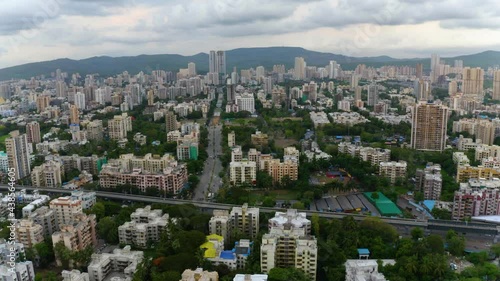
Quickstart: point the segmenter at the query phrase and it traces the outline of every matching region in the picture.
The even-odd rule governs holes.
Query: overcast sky
[[[469,1],[453,0],[370,0],[357,1],[349,0],[3,0],[0,9],[0,68],[25,63],[66,57],[76,59],[102,55],[113,56],[174,53],[190,55],[215,49],[226,50],[243,47],[286,46],[298,46],[313,50],[355,56],[369,56],[388,55],[399,58],[428,57],[434,52],[446,56],[475,53],[487,50],[500,50],[500,0]]]

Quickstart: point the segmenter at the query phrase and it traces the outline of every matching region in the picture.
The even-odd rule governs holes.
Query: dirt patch
[[[293,146],[299,142],[294,139],[288,138],[289,139],[283,138],[275,138],[275,146],[278,147],[283,148],[291,146]]]

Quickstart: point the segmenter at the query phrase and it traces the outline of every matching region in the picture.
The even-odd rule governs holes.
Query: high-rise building
[[[235,102],[238,106],[238,110],[241,111],[247,111],[251,113],[255,113],[255,99],[253,95],[253,94],[248,93],[244,93],[236,96],[236,102]]]
[[[35,273],[33,265],[31,261],[25,261],[23,262],[16,262],[14,267],[3,265],[0,266],[0,280],[5,281],[35,281]]]
[[[44,241],[44,235],[43,227],[39,224],[35,223],[31,220],[27,219],[17,220],[15,229],[16,234],[17,242],[22,243],[25,248],[31,248],[35,245]]]
[[[444,150],[446,142],[446,135],[448,116],[448,107],[441,105],[428,102],[420,102],[413,107],[411,112],[412,118],[411,144],[412,148],[419,150],[438,151]]]
[[[41,165],[34,168],[31,173],[32,185],[36,187],[42,187],[57,188],[62,186],[62,178],[64,170],[63,169],[60,162],[54,161],[47,161]]]
[[[70,120],[71,124],[78,124],[80,123],[79,118],[79,111],[77,106],[75,105],[70,105]]]
[[[132,130],[132,121],[131,117],[126,114],[128,113],[122,113],[122,115],[118,115],[114,116],[114,118],[108,121],[108,128],[109,138],[115,140],[127,139],[127,132],[133,131]]]
[[[496,70],[495,72],[494,70],[493,85],[493,90],[492,99],[496,100],[500,100],[500,70]]]
[[[430,85],[428,81],[425,81],[421,79],[414,81],[414,94],[417,101],[427,101],[431,98],[429,96],[431,91],[430,89]]]
[[[449,82],[448,87],[448,95],[451,96],[457,93],[458,91],[457,81],[455,80],[453,80]]]
[[[10,136],[5,140],[6,150],[8,157],[8,167],[14,169],[15,177],[17,180],[27,177],[30,173],[31,168],[30,163],[30,155],[31,149],[27,139],[27,134],[20,134],[18,130],[15,131],[10,132]]]
[[[118,227],[119,240],[121,244],[126,244],[133,245],[140,248],[146,248],[149,241],[155,242],[160,240],[163,231],[167,229],[169,218],[169,214],[163,214],[163,211],[159,209],[152,210],[150,205],[143,208],[139,208],[130,215],[131,220],[130,222],[126,222],[122,225]]]
[[[69,197],[60,197],[51,201],[49,205],[50,209],[55,211],[56,216],[57,220],[57,224],[60,226],[64,224],[72,224],[74,219],[74,215],[83,212],[83,208],[81,200],[73,200]]]
[[[86,97],[84,93],[78,92],[77,92],[74,97],[75,98],[74,102],[76,107],[81,110],[85,110],[86,106]]]
[[[36,98],[36,103],[37,109],[39,113],[44,111],[45,109],[45,108],[49,107],[50,103],[50,96],[46,95],[41,95]]]
[[[463,81],[462,88],[462,92],[467,96],[477,96],[483,94],[484,78],[484,70],[481,68],[472,68],[466,67],[463,69],[463,73],[462,77]]]
[[[304,80],[306,77],[306,63],[303,57],[297,57],[295,58],[294,71],[294,76],[293,76],[295,80]]]
[[[36,144],[41,142],[40,130],[40,126],[38,122],[34,121],[29,123],[26,126],[27,141],[32,144]]]
[[[231,234],[232,226],[231,221],[229,217],[229,212],[226,210],[215,210],[213,211],[213,215],[211,218],[209,222],[209,233],[211,234],[215,234],[223,237],[225,241],[229,241]]]
[[[431,57],[431,79],[431,83],[436,83],[440,75],[439,71],[440,59],[439,55],[435,54],[432,54]]]
[[[233,185],[240,185],[244,183],[254,184],[256,180],[256,172],[257,166],[255,162],[249,161],[243,161],[239,162],[230,162],[230,180]]]
[[[358,75],[353,73],[351,76],[350,82],[350,86],[351,90],[355,90],[358,85],[359,80],[359,76]]]
[[[262,237],[261,249],[261,269],[263,273],[269,273],[270,270],[276,267],[281,268],[285,268],[294,267],[304,272],[312,280],[316,280],[316,271],[318,255],[318,248],[316,238],[307,234],[305,228],[298,225],[294,222],[283,225],[285,226],[271,227],[270,232]]]
[[[252,208],[254,207],[249,208],[246,202],[242,207],[233,207],[229,215],[229,218],[231,222],[233,232],[238,231],[236,232],[246,237],[248,237],[252,240],[256,238],[259,231],[259,208]]]
[[[87,139],[89,140],[102,141],[103,137],[103,127],[102,120],[95,120],[93,121],[88,123],[86,128],[87,134]]]
[[[435,164],[429,163],[425,169],[417,169],[415,177],[416,177],[416,189],[422,191],[424,195],[424,199],[429,200],[440,200],[441,193],[442,187],[441,166],[439,164]]]
[[[212,73],[216,73],[221,74],[225,76],[226,74],[226,58],[225,51],[220,50],[216,51],[212,50],[209,54],[209,72]]]
[[[417,63],[416,66],[416,78],[418,79],[422,79],[423,77],[423,64],[421,63]]]
[[[379,164],[379,175],[388,178],[392,184],[394,184],[398,178],[404,179],[406,177],[407,165],[406,161],[399,160],[401,161],[381,162]]]
[[[338,65],[336,61],[331,61],[330,60],[328,69],[329,71],[329,79],[333,79],[337,78],[338,74]]]
[[[166,128],[166,132],[176,131],[178,128],[177,119],[175,113],[171,111],[168,111],[165,115]]]
[[[368,87],[367,105],[370,106],[375,106],[378,102],[378,98],[379,94],[378,92],[378,88],[377,84],[370,84]]]
[[[192,77],[192,76],[196,76],[196,64],[192,62],[188,63],[188,75]]]
[[[57,81],[56,84],[56,93],[57,97],[66,97],[67,95],[66,88],[67,90],[66,83],[63,81]]]
[[[362,87],[358,86],[355,89],[355,101],[361,101],[362,97]]]
[[[257,67],[256,68],[256,80],[258,81],[262,78],[260,77],[265,77],[266,72],[264,66],[259,66]]]

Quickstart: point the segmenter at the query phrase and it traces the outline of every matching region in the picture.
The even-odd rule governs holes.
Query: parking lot
[[[374,216],[380,216],[379,212],[374,205],[369,202],[363,194],[359,193],[360,194],[356,194],[333,196],[327,196],[315,201],[314,204],[311,204],[311,210],[315,210],[323,212],[345,212],[350,213],[354,212],[363,213],[370,213]]]

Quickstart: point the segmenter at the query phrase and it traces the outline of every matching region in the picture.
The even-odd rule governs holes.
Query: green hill
[[[122,57],[113,57],[105,56],[95,57],[79,60],[73,60],[68,58],[32,63],[0,69],[0,80],[28,78],[40,75],[49,75],[57,69],[70,73],[79,73],[83,75],[93,73],[98,73],[102,76],[108,76],[117,74],[126,70],[130,73],[135,74],[141,71],[148,73],[157,68],[169,71],[176,71],[180,68],[186,68],[189,62],[195,62],[198,73],[204,73],[208,71],[208,54],[200,53],[192,56],[185,56],[172,54],[145,55]],[[242,48],[226,51],[227,71],[231,71],[234,66],[239,70],[261,65],[269,69],[275,64],[283,64],[288,68],[293,67],[295,57],[304,57],[308,65],[315,66],[326,66],[330,60],[334,60],[341,64],[343,69],[349,70],[355,68],[359,64],[363,63],[370,66],[378,67],[384,65],[414,65],[418,63],[424,63],[425,68],[429,68],[430,58],[396,59],[388,56],[368,57],[350,57],[342,55],[312,51],[297,47],[266,47],[262,48]],[[464,61],[464,65],[476,67],[477,66],[485,68],[489,66],[500,65],[500,52],[494,51],[486,51],[481,53],[448,58],[443,58],[451,66],[456,58]]]

